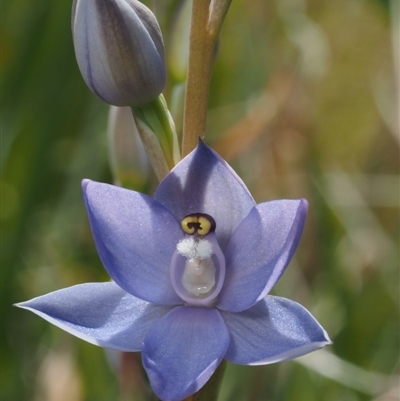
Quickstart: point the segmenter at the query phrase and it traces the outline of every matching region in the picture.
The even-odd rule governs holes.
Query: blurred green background
[[[398,2],[371,0],[234,0],[223,27],[212,81],[206,142],[222,154],[244,180],[258,202],[281,198],[307,198],[310,205],[306,228],[295,258],[273,292],[304,304],[316,317],[335,341],[331,347],[293,361],[262,367],[227,366],[220,401],[399,401],[399,190],[398,73],[398,35],[394,28],[399,12]],[[70,28],[71,2],[48,0],[2,0],[2,51],[1,245],[1,401],[78,401],[141,400],[140,395],[128,396],[134,389],[128,388],[120,397],[119,381],[103,350],[70,336],[37,317],[10,305],[54,290],[84,282],[108,280],[92,241],[80,190],[81,178],[113,182],[108,161],[106,132],[108,107],[87,90],[75,61]],[[153,1],[162,28],[171,72],[175,69],[173,54],[179,34],[175,36],[177,0]],[[164,95],[171,105],[176,81],[171,77]],[[154,180],[147,187],[154,188]]]

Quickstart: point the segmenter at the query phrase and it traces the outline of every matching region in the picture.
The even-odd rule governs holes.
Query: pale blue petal
[[[197,148],[179,163],[160,184],[155,193],[154,197],[170,211],[179,221],[188,214],[197,213],[205,213],[210,215],[216,220],[216,234],[220,245],[223,250],[232,234],[240,223],[247,215],[255,203],[251,195],[241,179],[221,157],[199,140]]]
[[[170,263],[178,242],[183,236],[180,225],[176,220],[165,208],[152,198],[137,192],[106,184],[85,180],[83,184],[83,190],[92,232],[101,261],[113,280],[126,291],[141,299],[158,304],[178,304],[183,303],[175,292],[170,281]]]
[[[158,397],[164,401],[180,401],[199,390],[208,380],[220,363],[224,356],[229,343],[229,334],[221,315],[217,310],[208,308],[179,306],[174,309],[155,324],[152,327],[145,338],[142,353],[143,365],[147,372],[151,386]]]
[[[330,340],[326,332],[309,312],[299,304],[288,299],[272,296],[268,296],[250,309],[239,313],[221,312],[230,333],[231,338],[230,345],[225,357],[228,361],[239,364],[257,365],[273,363],[295,358],[331,344]]]
[[[21,308],[29,310],[53,324],[75,336],[98,346],[126,351],[141,351],[143,340],[148,331],[155,322],[171,310],[171,307],[153,305],[134,297],[126,292],[113,282],[105,283],[90,283],[78,285],[50,293],[15,305]]]
[[[262,203],[253,208],[249,214],[243,221],[233,235],[226,249],[225,255],[226,259],[226,274],[224,286],[219,296],[218,308],[232,312],[238,312],[248,309],[265,296],[280,278],[295,252],[303,230],[307,209],[307,202],[303,199],[298,200],[281,200]]]

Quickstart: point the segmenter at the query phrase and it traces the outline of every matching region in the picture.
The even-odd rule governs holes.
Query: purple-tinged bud
[[[86,83],[94,94],[106,102],[116,106],[137,106],[148,103],[158,97],[165,85],[166,75],[162,34],[154,14],[145,6],[137,0],[74,0],[72,12],[72,30],[76,57],[81,72]]]

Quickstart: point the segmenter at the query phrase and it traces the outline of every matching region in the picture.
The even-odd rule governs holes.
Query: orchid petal
[[[141,351],[143,340],[152,324],[171,310],[171,307],[157,306],[136,298],[123,290],[114,281],[106,283],[90,283],[78,285],[50,293],[15,305],[21,308],[29,310],[58,327],[75,336],[98,346],[126,351]]]
[[[220,245],[223,250],[232,234],[240,223],[247,215],[255,204],[254,200],[243,182],[227,163],[218,155],[200,140],[197,148],[177,165],[160,184],[153,197],[162,204],[180,221],[188,214],[197,213],[207,213],[216,220],[216,234]]]
[[[224,356],[229,343],[229,333],[220,314],[217,310],[197,307],[187,307],[181,306],[174,309],[153,325],[145,338],[142,352],[143,364],[147,372],[153,391],[164,401],[180,401],[199,390],[208,380],[220,363]]]
[[[269,364],[295,358],[331,344],[330,340],[326,332],[306,309],[296,302],[283,298],[272,296],[267,296],[250,309],[239,313],[221,312],[231,336],[230,345],[225,357],[229,361],[239,364],[256,365]]]
[[[178,242],[183,236],[180,226],[173,216],[159,203],[146,195],[114,186],[85,180],[83,184],[84,195],[93,235],[100,258],[112,279],[126,291],[141,299],[158,304],[178,304],[183,303],[173,289],[169,276],[169,268],[171,259]]]
[[[232,312],[238,312],[248,309],[265,296],[280,278],[291,259],[297,247],[304,225],[308,203],[303,199],[299,200],[282,200],[263,203],[255,206],[236,230],[227,246],[225,254],[226,260],[226,274],[224,286],[219,296],[218,308]]]

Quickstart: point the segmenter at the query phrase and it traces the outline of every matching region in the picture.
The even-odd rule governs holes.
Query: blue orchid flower
[[[102,347],[126,351],[141,351],[143,364],[155,394],[164,401],[179,401],[198,391],[207,381],[224,358],[235,364],[260,365],[292,359],[330,344],[327,333],[307,310],[296,302],[268,294],[283,273],[296,249],[303,229],[307,208],[306,200],[277,200],[256,205],[246,186],[226,162],[200,141],[197,148],[176,166],[159,185],[153,197],[111,185],[84,180],[83,191],[92,231],[100,258],[113,281],[104,283],[87,283],[64,289],[18,304],[75,336]]]

